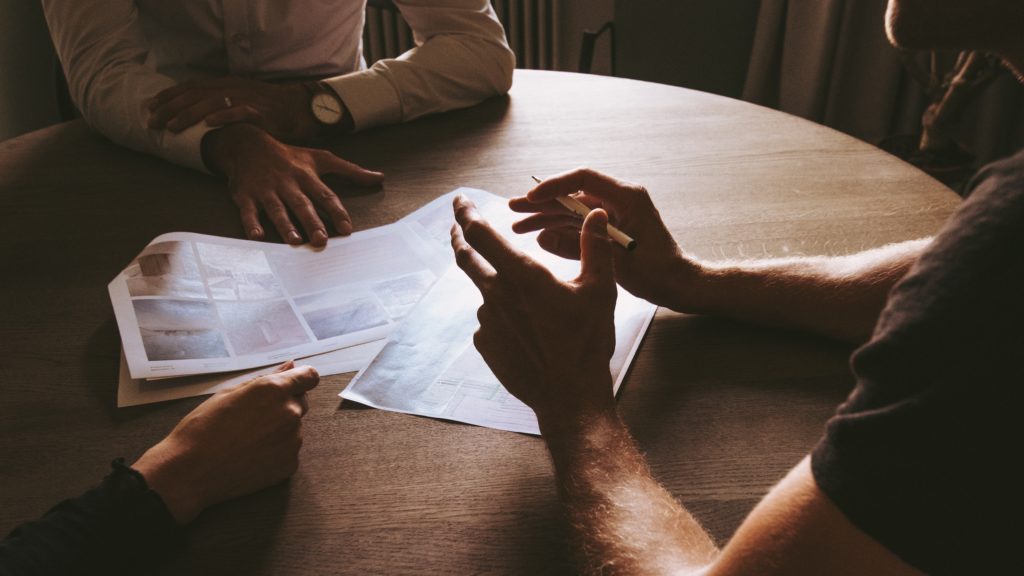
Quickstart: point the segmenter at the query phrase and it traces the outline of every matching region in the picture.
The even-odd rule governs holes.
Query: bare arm
[[[570,524],[571,535],[585,574],[785,574],[790,575],[917,574],[909,566],[847,521],[844,515],[817,489],[806,458],[758,505],[721,553],[697,521],[652,478],[643,458],[617,414],[607,363],[614,349],[615,261],[622,248],[611,245],[603,231],[608,219],[604,210],[595,210],[584,221],[579,238],[580,275],[573,281],[561,282],[530,257],[515,250],[481,218],[469,201],[458,197],[452,243],[458,264],[481,290],[484,302],[477,314],[481,324],[473,342],[504,387],[534,410],[552,457],[560,493]]]
[[[587,574],[689,574],[708,565],[718,554],[717,548],[698,522],[663,488],[653,479],[645,461],[616,412],[611,411],[561,422],[542,422],[542,430],[554,462],[559,490],[571,529],[571,534],[582,572]]]
[[[836,257],[811,257],[699,264],[700,277],[688,286],[679,286],[678,293],[683,296],[690,289],[689,299],[678,311],[722,316],[769,325],[801,330],[857,344],[868,340],[892,286],[902,278],[931,240],[927,238],[893,244],[851,255]]]
[[[514,199],[509,203],[513,210],[532,214],[515,225],[516,232],[542,231],[538,239],[542,247],[565,258],[579,258],[579,231],[581,222],[553,200],[556,196],[579,193],[578,198],[589,206],[605,208],[612,222],[634,234],[639,245],[633,252],[614,251],[616,281],[633,294],[679,312],[714,315],[806,331],[854,343],[866,342],[885,302],[889,290],[905,273],[931,240],[919,239],[842,257],[815,257],[711,263],[699,262],[683,252],[667,230],[647,191],[641,186],[623,182],[585,168],[549,178],[524,197]]]
[[[810,470],[809,458],[805,458],[757,505],[724,549],[719,551],[696,519],[652,477],[645,461],[619,417],[614,412],[575,419],[571,424],[541,424],[554,463],[559,490],[570,526],[572,542],[583,573],[588,574],[765,575],[915,575],[920,573],[850,523],[838,508],[817,488]]]

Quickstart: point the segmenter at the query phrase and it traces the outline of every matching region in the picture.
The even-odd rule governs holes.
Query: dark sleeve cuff
[[[99,574],[137,574],[149,572],[184,543],[185,529],[178,526],[159,495],[148,487],[143,476],[119,458],[112,463],[113,470],[100,485],[80,496],[60,503],[38,520],[17,527],[0,545],[0,575]]]

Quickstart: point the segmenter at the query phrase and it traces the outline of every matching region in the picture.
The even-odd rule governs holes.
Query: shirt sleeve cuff
[[[325,80],[324,82],[334,90],[343,101],[352,118],[355,132],[376,126],[399,123],[402,119],[402,105],[397,92],[391,82],[378,71],[372,68],[361,71]]]
[[[164,130],[159,131],[162,139],[160,146],[167,160],[177,164],[210,174],[211,173],[203,161],[201,149],[202,140],[206,134],[215,128],[208,127],[204,122],[200,122],[177,134]]]

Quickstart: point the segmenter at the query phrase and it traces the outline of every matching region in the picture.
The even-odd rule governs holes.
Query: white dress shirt
[[[405,121],[427,114],[468,106],[509,89],[515,60],[489,0],[394,0],[412,30],[416,47],[396,59],[380,61],[365,70],[361,49],[366,0],[42,0],[43,9],[75,103],[90,126],[119,144],[204,171],[200,148],[203,135],[211,129],[201,122],[179,134],[148,128],[147,100],[183,80],[235,75],[262,80],[296,77],[329,77],[327,83],[343,98],[357,129]]]

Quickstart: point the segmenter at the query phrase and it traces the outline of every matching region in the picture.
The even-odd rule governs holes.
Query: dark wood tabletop
[[[866,144],[812,123],[750,104],[674,87],[604,77],[518,70],[511,94],[469,109],[352,136],[332,148],[343,157],[387,174],[383,190],[338,188],[358,230],[389,223],[453,188],[472,185],[507,197],[525,192],[538,177],[585,165],[646,185],[683,249],[705,259],[725,259],[845,253],[934,233],[959,202],[955,194],[914,168]],[[103,478],[114,456],[134,460],[203,399],[199,397],[121,410],[114,407],[120,345],[106,285],[155,235],[178,230],[242,238],[237,213],[220,180],[118,147],[93,133],[80,120],[47,128],[0,144],[0,336],[0,533],[39,516],[58,500],[79,494]],[[193,523],[186,550],[160,571],[169,574],[326,574],[479,573],[539,574],[572,572],[551,466],[542,440],[534,437],[358,407],[337,397],[353,374],[326,377],[310,397],[301,467],[288,483],[214,507]],[[659,479],[723,544],[766,491],[815,444],[826,420],[851,387],[847,346],[807,335],[659,310],[619,394],[620,410]]]

